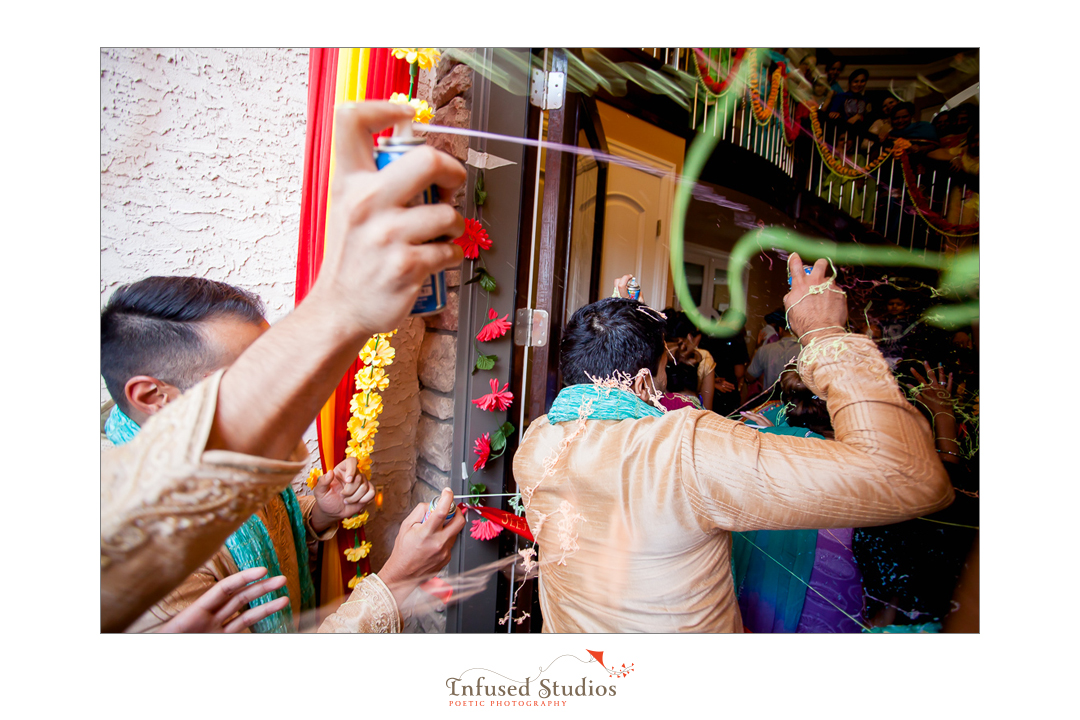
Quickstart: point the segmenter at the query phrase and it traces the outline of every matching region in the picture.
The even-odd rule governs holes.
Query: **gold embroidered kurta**
[[[295,550],[286,510],[278,495],[305,466],[307,453],[299,446],[291,461],[280,461],[221,450],[204,450],[213,421],[221,374],[220,370],[149,419],[131,443],[101,453],[101,615],[103,632],[122,631],[175,589],[178,594],[156,608],[166,614],[185,597],[194,599],[193,591],[236,571],[236,565],[223,547],[225,539],[257,510],[270,533],[285,573],[295,618],[299,618],[299,584]],[[329,632],[400,632],[400,617],[392,594],[374,574],[359,584],[345,604],[318,629]],[[311,502],[301,499],[306,524],[310,518]]]
[[[764,434],[713,413],[685,408],[657,417],[626,420],[580,420],[551,424],[545,416],[532,423],[514,458],[514,475],[528,503],[527,520],[539,544],[540,598],[546,632],[738,632],[743,630],[730,569],[731,532],[765,529],[836,528],[889,524],[940,510],[952,502],[953,491],[936,453],[929,425],[905,399],[874,343],[864,336],[838,335],[824,338],[800,354],[799,372],[807,386],[827,401],[837,442]]]

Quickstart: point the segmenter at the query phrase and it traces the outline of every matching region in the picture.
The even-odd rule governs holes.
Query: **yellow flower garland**
[[[761,103],[758,52],[756,48],[749,48],[744,59],[750,63],[749,80],[752,114],[756,123],[760,126],[768,126],[774,119],[772,109],[779,99],[779,116],[781,123],[781,138],[786,146],[790,147],[794,143],[787,135],[787,127],[790,121],[789,116],[789,99],[786,80],[781,67],[777,67],[772,76],[772,82],[769,96],[765,104]]]
[[[756,49],[750,49],[748,52],[750,64],[750,72],[749,81],[753,115],[758,124],[764,126],[770,124],[773,118],[772,109],[776,103],[781,87],[784,83],[782,71],[779,67],[773,73],[770,94],[766,103],[762,105],[759,87],[760,83],[758,58]],[[781,109],[781,118],[786,112],[786,103]]]
[[[440,51],[434,48],[392,48],[392,53],[395,58],[406,60],[410,64],[416,64],[423,69],[429,69],[435,66],[439,62],[441,55]]]
[[[355,529],[364,525],[369,520],[369,515],[366,510],[358,515],[344,520],[342,522],[342,526],[347,529]]]
[[[414,122],[429,124],[434,116],[434,110],[430,107],[426,101],[416,98],[409,100],[407,95],[402,93],[392,93],[389,102],[397,104],[407,104],[413,107],[415,112],[414,118]]]
[[[385,390],[390,384],[385,368],[393,363],[397,351],[390,345],[390,339],[398,330],[377,334],[366,342],[359,354],[359,358],[366,365],[355,376],[356,392],[350,402],[351,416],[346,425],[350,435],[345,454],[357,459],[357,471],[370,481],[371,474],[371,454],[374,448],[374,438],[379,428],[378,418],[384,407],[383,399],[377,390]],[[348,562],[356,562],[369,554],[372,545],[369,541],[343,551]],[[363,526],[369,519],[367,511],[342,521],[342,526],[348,529],[356,529]],[[353,589],[362,576],[358,575],[350,580],[349,587]],[[309,479],[309,485],[313,485],[315,480]]]
[[[847,178],[858,178],[873,172],[894,154],[895,146],[891,149],[883,148],[878,157],[864,168],[844,164],[833,155],[825,140],[823,130],[815,107],[808,105],[815,144],[822,159],[828,168],[837,175]]]

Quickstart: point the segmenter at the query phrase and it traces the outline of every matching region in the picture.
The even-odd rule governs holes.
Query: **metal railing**
[[[937,230],[921,216],[913,203],[900,160],[893,156],[881,164],[867,176],[855,179],[843,178],[829,170],[812,138],[799,144],[799,152],[805,155],[805,167],[800,157],[799,170],[806,168],[805,188],[871,230],[900,246],[912,249],[956,249],[967,242]],[[915,183],[926,203],[927,209],[955,225],[974,224],[978,220],[977,199],[977,178],[951,169],[947,162],[915,156],[911,163]],[[865,167],[868,161],[890,147],[892,142],[859,135],[855,140],[845,141],[845,132],[834,124],[824,126],[823,132],[834,157],[849,167]]]
[[[901,246],[913,249],[937,245],[943,248],[961,246],[965,241],[937,231],[915,211],[899,160],[891,157],[866,177],[856,180],[842,178],[829,170],[816,147],[809,124],[800,128],[798,137],[790,145],[786,140],[782,117],[771,107],[774,117],[764,126],[754,117],[749,87],[730,89],[738,95],[729,103],[727,93],[720,97],[705,91],[698,81],[693,48],[641,48],[644,52],[675,70],[692,76],[695,88],[690,112],[692,128],[700,128],[766,159],[799,183],[805,181],[806,189],[870,229]],[[977,178],[951,170],[946,162],[921,159],[913,163],[915,181],[931,210],[955,225],[977,222]],[[871,136],[859,137],[857,143],[845,143],[842,131],[833,123],[823,127],[826,143],[836,158],[847,165],[865,166],[868,158],[876,158],[889,145]],[[764,103],[771,89],[771,77],[765,72],[760,72],[759,98]],[[797,103],[790,91],[786,117],[794,117]],[[730,71],[730,58],[720,65],[723,73]]]

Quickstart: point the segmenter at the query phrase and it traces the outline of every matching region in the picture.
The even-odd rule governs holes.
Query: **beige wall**
[[[615,140],[675,164],[677,172],[681,174],[686,150],[685,140],[616,108],[601,102],[596,102],[605,135],[608,140]]]

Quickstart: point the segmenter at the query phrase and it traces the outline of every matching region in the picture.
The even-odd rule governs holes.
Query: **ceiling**
[[[837,58],[845,62],[850,69],[862,65],[928,65],[952,58],[961,53],[969,55],[979,52],[976,48],[817,48],[819,62],[831,62]]]

